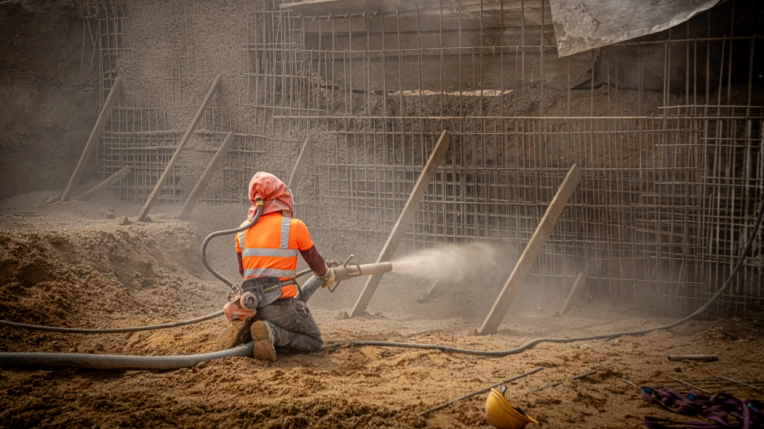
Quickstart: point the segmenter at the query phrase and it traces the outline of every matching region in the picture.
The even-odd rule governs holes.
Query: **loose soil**
[[[21,370],[0,368],[0,427],[219,427],[486,427],[484,393],[423,417],[418,412],[540,366],[545,370],[508,384],[512,395],[597,369],[596,374],[519,398],[512,402],[540,421],[542,427],[641,427],[644,415],[675,417],[642,401],[634,385],[665,386],[674,378],[686,381],[722,377],[743,381],[764,381],[764,340],[761,316],[744,319],[694,321],[671,330],[612,340],[561,344],[542,344],[523,353],[502,358],[488,358],[426,350],[375,347],[343,348],[311,354],[280,354],[277,363],[264,363],[247,357],[230,358],[176,371]],[[199,206],[189,223],[172,218],[178,207],[155,207],[151,222],[118,226],[120,216],[135,216],[140,207],[104,198],[96,202],[44,203],[54,193],[38,192],[0,201],[0,320],[71,327],[125,327],[183,320],[220,310],[226,299],[227,287],[202,271],[198,247],[207,231],[235,226],[245,207]],[[536,337],[569,337],[645,328],[666,323],[672,319],[650,317],[627,303],[579,302],[563,317],[553,317],[564,297],[531,295],[512,308],[496,335],[470,336],[470,330],[479,326],[496,293],[475,294],[456,288],[423,305],[414,298],[430,285],[393,275],[377,292],[366,317],[338,321],[335,313],[353,303],[363,282],[357,279],[342,285],[334,295],[320,290],[311,303],[326,342],[353,340],[385,340],[491,350],[509,349]],[[77,335],[0,328],[0,348],[4,351],[32,351],[151,355],[176,355],[209,352],[226,321],[221,318],[190,326],[135,334]],[[226,275],[235,275],[229,241],[210,248]],[[669,362],[667,354],[718,353],[719,362]],[[763,393],[729,382],[710,391],[728,391],[742,398],[764,398]]]

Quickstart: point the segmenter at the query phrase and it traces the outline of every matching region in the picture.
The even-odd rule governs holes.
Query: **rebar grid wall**
[[[130,25],[130,20],[127,15],[123,4],[100,0],[83,0],[80,5],[80,13],[83,18],[82,64],[84,65],[86,58],[86,45],[92,47],[89,57],[89,63],[91,67],[96,60],[100,74],[99,85],[100,100],[102,105],[106,98],[117,76],[116,71],[121,57],[130,52],[132,44]]]
[[[134,173],[114,187],[119,196],[130,201],[144,200],[173,154],[177,132],[167,131],[167,117],[165,108],[146,107],[132,96],[120,97],[96,149],[100,172],[105,178],[128,165]],[[131,22],[127,12],[127,7],[124,3],[99,0],[87,0],[80,4],[83,21],[83,62],[88,39],[92,50],[90,62],[96,59],[101,77],[99,88],[101,106],[107,97],[118,74],[121,59],[130,53],[132,45]],[[171,186],[176,178],[170,177]]]
[[[564,291],[578,272],[586,272],[591,293],[601,297],[647,301],[667,310],[686,313],[706,300],[723,281],[746,241],[764,188],[763,118],[762,65],[761,43],[752,30],[757,15],[744,13],[755,4],[738,0],[720,6],[668,31],[570,57],[558,58],[548,4],[540,1],[478,0],[456,2],[443,0],[372,10],[353,9],[353,2],[336,1],[315,12],[308,6],[273,1],[245,3],[245,12],[235,17],[245,28],[238,49],[246,63],[223,82],[236,96],[221,97],[206,113],[194,153],[212,152],[226,131],[236,132],[235,146],[205,194],[210,202],[237,202],[246,197],[242,190],[253,173],[264,168],[286,178],[304,137],[312,137],[313,163],[298,194],[298,215],[309,224],[317,242],[331,243],[330,254],[361,253],[364,259],[374,258],[392,227],[441,130],[448,129],[453,141],[399,252],[446,243],[487,240],[525,245],[571,163],[583,168],[583,179],[534,268],[533,279],[550,291]],[[193,104],[163,101],[150,108],[122,109],[102,139],[104,146],[100,159],[105,175],[129,164],[139,172],[117,188],[126,199],[145,200],[185,125],[175,120],[137,125],[130,111],[175,117],[173,109],[193,109]],[[716,309],[734,315],[761,307],[764,259],[760,234],[744,270]],[[191,75],[209,79],[214,69],[196,56],[195,63],[170,67],[171,100],[197,100],[177,82]],[[167,201],[182,201],[190,190],[181,171],[162,196]],[[183,9],[181,24],[196,19]]]

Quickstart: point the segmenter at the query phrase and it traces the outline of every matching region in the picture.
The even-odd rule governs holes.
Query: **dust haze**
[[[435,248],[425,249],[392,261],[394,272],[432,280],[446,280],[456,282],[462,282],[472,279],[483,279],[505,271],[513,266],[517,258],[517,253],[512,246],[483,242],[475,242],[462,245],[447,245]]]

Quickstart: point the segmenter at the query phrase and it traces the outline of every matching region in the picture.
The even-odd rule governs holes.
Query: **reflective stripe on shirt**
[[[283,270],[267,268],[257,268],[253,269],[244,269],[244,278],[253,277],[264,277],[262,276],[285,278],[294,278],[296,274],[296,270]]]
[[[290,232],[290,226],[291,218],[287,216],[283,216],[282,220],[280,236],[280,244],[279,249],[288,249],[289,238]]]
[[[249,256],[270,257],[298,257],[298,249],[283,249],[261,248],[243,248],[242,251],[242,256],[245,257]]]

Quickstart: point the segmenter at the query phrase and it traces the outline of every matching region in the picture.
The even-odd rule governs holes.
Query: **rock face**
[[[71,1],[58,0],[49,2],[29,2],[9,3],[0,8],[0,104],[0,168],[0,198],[37,190],[51,189],[58,190],[63,188],[76,164],[98,113],[97,58],[90,64],[91,42],[87,37],[83,46],[83,22],[79,17],[79,11]]]

